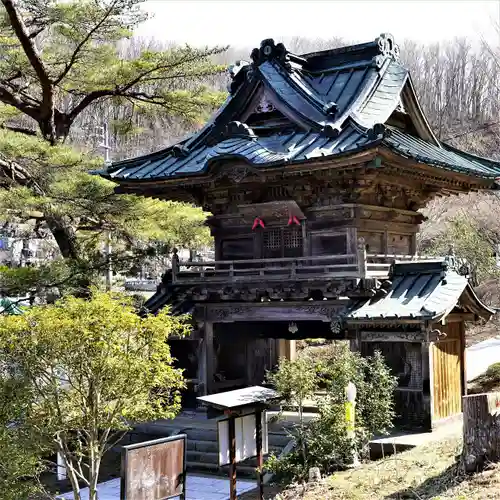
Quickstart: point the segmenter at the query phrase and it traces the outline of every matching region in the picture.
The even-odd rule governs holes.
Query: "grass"
[[[292,487],[275,496],[275,500],[394,500],[412,499],[417,500],[490,500],[500,499],[500,466],[493,466],[481,473],[469,476],[464,474],[458,464],[457,459],[461,449],[461,440],[457,436],[431,445],[421,447],[374,462],[367,463],[354,470],[338,473],[324,479],[318,483]]]

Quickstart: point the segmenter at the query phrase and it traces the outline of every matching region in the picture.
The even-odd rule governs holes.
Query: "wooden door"
[[[433,391],[433,420],[437,420],[455,415],[461,412],[462,381],[461,380],[461,344],[460,339],[442,340],[432,346]]]

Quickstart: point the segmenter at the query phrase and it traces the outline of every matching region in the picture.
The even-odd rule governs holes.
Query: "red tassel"
[[[297,217],[295,216],[290,215],[288,222],[288,226],[292,225],[293,224],[300,225],[300,223]]]
[[[257,217],[258,218],[255,218],[252,228],[252,230],[254,230],[259,226],[263,228],[265,228],[265,226],[264,222],[261,218]]]

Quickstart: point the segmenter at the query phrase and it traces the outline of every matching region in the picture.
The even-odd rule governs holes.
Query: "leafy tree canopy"
[[[15,374],[4,371],[0,380],[0,397],[3,385],[22,378],[23,385],[10,385],[8,409],[14,400],[24,402],[18,421],[19,431],[63,454],[69,478],[75,492],[79,491],[78,482],[95,489],[102,456],[121,438],[131,422],[135,423],[163,418],[173,418],[180,405],[179,389],[183,387],[182,371],[174,368],[167,340],[172,335],[185,335],[190,329],[184,317],[171,317],[166,308],[156,316],[140,317],[136,314],[130,297],[94,291],[90,300],[68,297],[52,305],[32,307],[22,316],[0,316],[0,360],[3,366],[17,367]],[[96,498],[94,490],[90,498]]]
[[[437,237],[432,242],[426,250],[426,252],[432,255],[447,255],[452,249],[458,258],[465,259],[470,266],[476,282],[480,284],[486,280],[498,276],[493,250],[493,246],[486,231],[479,226],[477,222],[470,217],[464,214],[460,214],[449,220],[444,231]]]

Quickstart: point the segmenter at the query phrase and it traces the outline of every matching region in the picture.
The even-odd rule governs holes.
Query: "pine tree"
[[[175,244],[196,247],[209,241],[209,236],[203,225],[204,213],[191,206],[113,194],[113,184],[88,173],[103,163],[84,148],[71,147],[71,134],[84,113],[105,102],[113,106],[132,105],[134,113],[173,117],[192,124],[219,105],[223,96],[204,85],[208,78],[224,70],[210,59],[224,48],[174,47],[168,50],[143,49],[134,57],[120,58],[119,43],[131,36],[135,27],[148,17],[140,8],[143,0],[71,0],[63,3],[53,0],[2,0],[3,7],[0,11],[0,179],[6,188],[0,194],[0,206],[5,218],[33,222],[35,229],[46,226],[56,241],[63,260],[45,268],[28,272],[31,289],[51,285],[66,286],[84,291],[107,264],[99,248],[105,234],[112,234],[115,266],[126,268],[152,250],[150,242],[160,240],[171,246]],[[15,282],[15,274],[11,272],[6,282]]]

